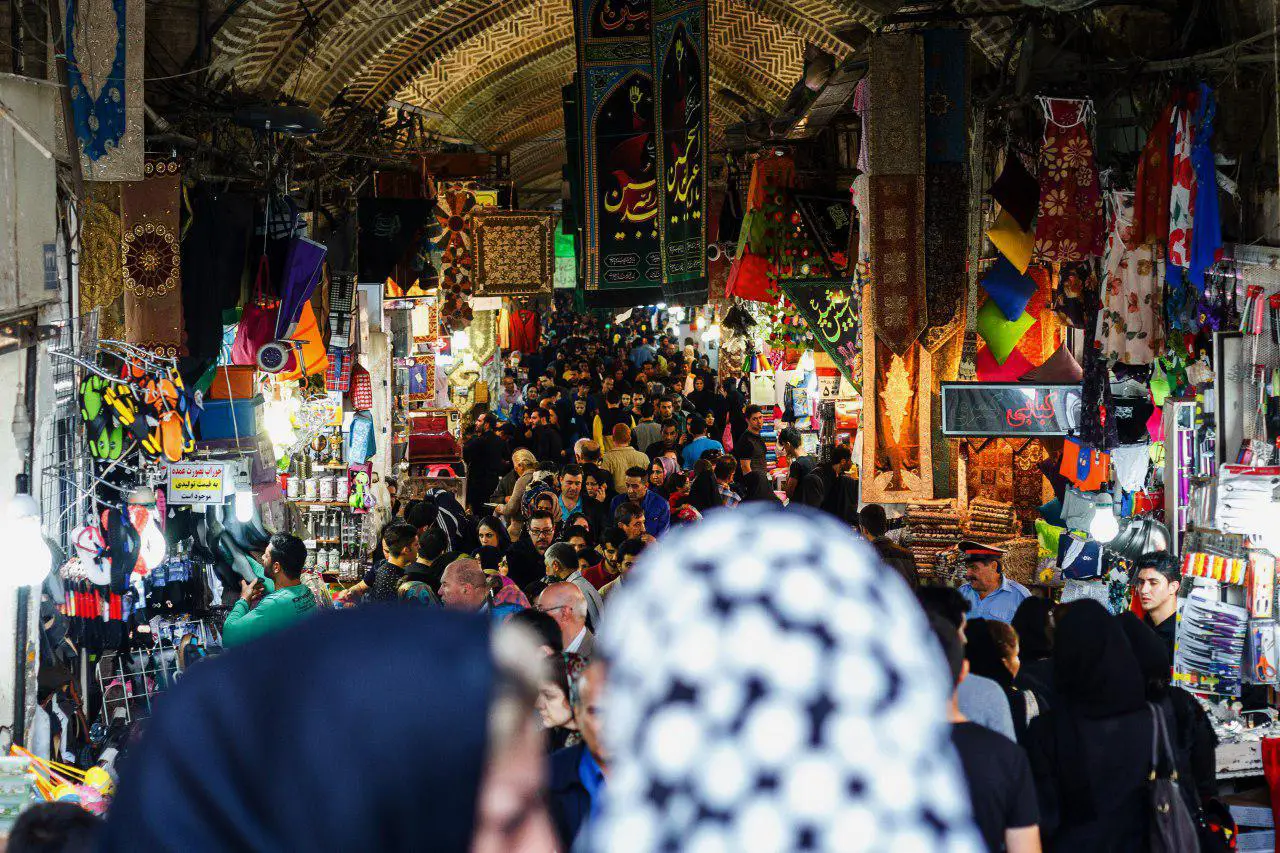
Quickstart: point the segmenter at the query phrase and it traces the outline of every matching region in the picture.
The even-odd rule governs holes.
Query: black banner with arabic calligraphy
[[[845,377],[857,388],[858,384],[859,366],[862,358],[859,345],[861,326],[859,303],[852,281],[847,280],[779,279],[778,283],[784,295],[794,306],[809,328],[816,341],[832,359]]]
[[[1081,385],[1075,384],[982,383],[957,382],[941,383],[942,433],[947,436],[988,437],[1039,437],[1066,436],[1079,427],[1081,408]]]
[[[655,303],[662,300],[658,222],[659,188],[651,52],[652,13],[651,0],[574,0],[575,27],[582,112],[582,145],[583,231],[585,246],[584,283],[588,306],[623,307]]]
[[[707,32],[707,0],[652,0],[654,21],[652,35],[658,172],[660,180],[658,227],[661,253],[663,290],[668,304],[702,305],[708,297],[706,247],[707,154],[709,139]]]

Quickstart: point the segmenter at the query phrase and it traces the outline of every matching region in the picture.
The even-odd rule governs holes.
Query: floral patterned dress
[[[1081,262],[1101,255],[1103,247],[1103,208],[1092,144],[1088,133],[1087,120],[1091,110],[1090,102],[1056,99],[1043,99],[1045,114],[1044,137],[1038,160],[1039,182],[1041,191],[1036,229],[1036,254],[1042,262],[1060,263]]]
[[[1112,195],[1112,221],[1105,247],[1103,268],[1104,272],[1103,305],[1098,317],[1098,341],[1107,360],[1132,365],[1151,364],[1164,348],[1165,334],[1162,319],[1163,265],[1154,244],[1140,242],[1134,226],[1134,193],[1116,190]]]

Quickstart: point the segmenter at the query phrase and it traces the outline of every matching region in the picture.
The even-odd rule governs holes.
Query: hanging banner
[[[793,197],[796,207],[810,236],[836,274],[842,274],[848,271],[850,261],[848,252],[853,215],[853,207],[850,195],[827,196],[796,192]]]
[[[963,325],[967,275],[969,182],[968,175],[968,30],[961,28],[934,28],[923,32],[925,101],[928,107],[925,114],[926,203],[925,208],[925,273],[927,300],[927,324],[922,343],[934,351]]]
[[[866,133],[869,141],[870,171],[869,188],[873,315],[875,334],[893,354],[904,356],[928,325],[925,260],[925,145],[924,58],[921,36],[907,33],[889,33],[872,37],[868,77],[870,96],[869,120]]]
[[[707,300],[707,158],[709,139],[707,32],[707,0],[653,0],[653,69],[658,171],[661,183],[658,216],[662,271],[662,286],[667,304],[703,305]]]
[[[574,0],[575,26],[582,115],[583,228],[585,248],[585,286],[588,306],[623,307],[656,303],[662,300],[658,222],[659,188],[651,53],[652,11],[650,0]]]
[[[148,159],[145,166],[146,180],[123,183],[121,187],[122,224],[121,245],[124,287],[125,331],[127,342],[164,356],[173,357],[186,352],[181,287],[180,236],[181,183],[180,166],[175,159]]]
[[[847,280],[780,279],[778,283],[786,297],[796,308],[819,344],[832,359],[843,375],[854,386],[858,388],[861,356],[858,345],[860,331],[859,304],[855,287]]]

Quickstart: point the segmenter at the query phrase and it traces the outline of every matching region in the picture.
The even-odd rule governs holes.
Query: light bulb
[[[150,511],[146,522],[141,531],[141,551],[140,555],[144,565],[148,571],[153,570],[164,561],[167,550],[167,543],[165,537],[158,524],[154,511]]]
[[[253,518],[255,507],[254,495],[252,491],[244,488],[239,488],[235,493],[234,500],[235,516],[237,520],[242,523],[250,522]]]
[[[243,524],[253,520],[253,493],[248,489],[237,489],[236,494],[236,520]]]
[[[1089,533],[1092,538],[1101,543],[1108,543],[1115,539],[1119,532],[1119,524],[1113,510],[1113,505],[1109,498],[1095,506],[1095,511],[1089,527]]]
[[[13,496],[9,502],[0,529],[9,559],[4,571],[0,573],[0,588],[13,588],[36,585],[43,582],[52,568],[52,554],[43,536],[39,506],[30,494],[21,493]]]

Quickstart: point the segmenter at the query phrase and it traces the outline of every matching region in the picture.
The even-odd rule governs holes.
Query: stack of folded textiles
[[[954,501],[944,499],[915,502],[907,505],[906,526],[901,543],[912,552],[918,568],[925,573],[932,572],[940,554],[954,547],[962,536],[962,528],[960,516]]]
[[[997,542],[1019,536],[1020,526],[1012,505],[985,498],[974,498],[969,505],[966,531],[968,538],[983,542]]]

